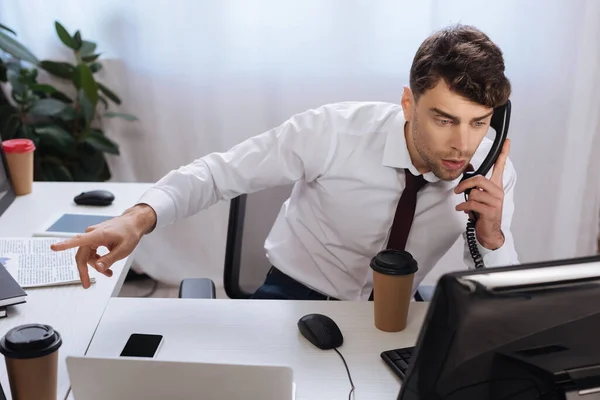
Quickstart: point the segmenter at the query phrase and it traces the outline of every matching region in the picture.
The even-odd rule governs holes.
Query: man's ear
[[[410,121],[412,119],[412,115],[415,104],[414,96],[411,90],[408,86],[405,86],[403,92],[402,96],[401,103],[406,121]]]

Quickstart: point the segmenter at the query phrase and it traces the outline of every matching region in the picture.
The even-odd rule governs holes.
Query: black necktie
[[[406,184],[397,206],[389,238],[386,249],[405,250],[406,244],[412,224],[416,207],[417,194],[420,189],[422,189],[427,182],[422,175],[415,176],[407,169],[405,169]],[[373,301],[373,291],[369,299]]]
[[[405,169],[406,185],[397,206],[387,246],[387,249],[404,250],[412,224],[416,207],[417,193],[427,182],[422,175],[415,176],[407,169]]]

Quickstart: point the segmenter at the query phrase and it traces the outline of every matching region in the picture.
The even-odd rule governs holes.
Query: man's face
[[[450,181],[459,178],[467,168],[472,157],[487,132],[493,109],[483,106],[450,91],[444,81],[440,80],[436,86],[422,94],[416,103],[409,89],[405,90],[402,103],[409,125],[409,129],[406,133],[407,142],[413,163],[422,172],[432,171],[439,179]]]

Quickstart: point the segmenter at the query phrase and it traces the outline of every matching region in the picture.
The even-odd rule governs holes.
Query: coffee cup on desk
[[[62,340],[60,334],[48,325],[36,324],[28,324],[16,327],[10,330],[5,336],[0,339],[0,353],[4,354],[12,396],[16,400],[57,400],[58,350],[62,344]]]
[[[2,148],[5,154],[9,175],[16,195],[25,195],[31,193],[32,189],[34,174],[34,156],[35,146],[32,140],[26,139],[13,139],[2,142]]]
[[[378,329],[388,332],[399,332],[406,328],[408,313],[415,273],[418,269],[418,264],[409,252],[389,249],[380,252],[372,259],[370,265],[373,270],[374,298],[374,323]]]

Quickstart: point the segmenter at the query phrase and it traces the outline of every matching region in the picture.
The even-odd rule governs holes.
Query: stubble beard
[[[461,176],[468,167],[468,162],[465,167],[458,171],[450,171],[444,167],[441,161],[444,157],[438,156],[422,141],[422,137],[420,133],[418,117],[417,119],[415,112],[415,117],[413,118],[412,131],[413,142],[416,149],[428,170],[429,170],[438,178],[445,181],[452,181]],[[451,156],[446,157],[451,159]]]

